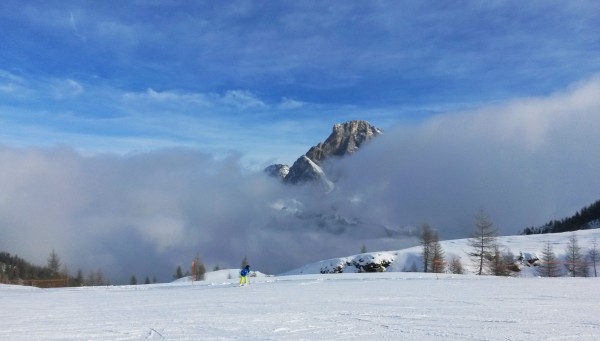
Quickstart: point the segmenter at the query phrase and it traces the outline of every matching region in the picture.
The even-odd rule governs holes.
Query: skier
[[[250,275],[250,267],[251,266],[247,265],[240,271],[240,286],[244,285],[244,284],[248,285],[249,284],[248,277],[249,273]]]

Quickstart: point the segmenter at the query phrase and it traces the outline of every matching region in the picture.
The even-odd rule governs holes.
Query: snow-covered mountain
[[[296,184],[315,181],[320,183],[324,189],[328,191],[332,189],[333,183],[328,177],[323,169],[323,165],[325,161],[334,157],[342,157],[353,153],[360,149],[360,147],[378,135],[382,134],[382,130],[373,126],[369,122],[362,120],[354,120],[339,124],[335,124],[329,137],[324,141],[310,148],[306,154],[299,157],[295,163],[290,167],[280,164],[268,166],[265,170],[268,174],[281,178],[285,183]]]

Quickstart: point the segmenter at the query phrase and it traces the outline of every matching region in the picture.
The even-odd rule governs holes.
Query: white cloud
[[[388,130],[384,136],[376,140],[363,152],[344,162],[349,192],[354,187],[359,194],[364,189],[363,203],[377,212],[386,211],[392,223],[399,225],[416,225],[427,221],[444,231],[443,238],[464,236],[472,222],[472,217],[481,207],[489,212],[503,233],[516,233],[528,226],[567,216],[598,199],[597,189],[600,185],[595,174],[600,167],[600,151],[592,146],[600,145],[600,135],[596,133],[600,124],[600,89],[600,80],[596,78],[567,90],[544,98],[517,99],[507,104],[481,108],[473,111],[437,116],[416,127],[401,126]],[[387,185],[377,187],[382,181]]]
[[[308,105],[308,103],[284,97],[285,98],[282,98],[278,106],[279,109],[284,110],[293,110],[302,108]]]
[[[129,101],[141,100],[144,101],[166,103],[176,106],[183,104],[190,104],[202,107],[208,107],[225,108],[230,107],[243,110],[247,109],[266,108],[267,106],[262,100],[250,92],[242,90],[228,90],[222,94],[212,93],[197,93],[173,90],[161,91],[157,91],[149,87],[146,92],[140,93],[136,93],[130,92],[123,95],[124,100]]]
[[[131,275],[132,268],[167,279],[179,262],[187,262],[198,251],[207,263],[236,266],[245,255],[267,271],[283,271],[310,261],[356,252],[364,240],[384,236],[383,226],[398,230],[428,222],[440,231],[443,238],[464,237],[470,230],[474,214],[483,207],[503,233],[516,233],[524,228],[568,215],[597,199],[599,156],[600,97],[595,96],[600,90],[600,80],[594,79],[545,98],[518,99],[505,104],[435,117],[418,125],[405,125],[389,129],[359,152],[344,160],[335,169],[341,178],[336,191],[326,196],[306,188],[281,186],[278,182],[247,170],[238,155],[220,158],[194,150],[172,149],[133,154],[83,156],[69,148],[0,148],[0,211],[0,249],[43,263],[51,249],[56,249],[71,268],[102,269],[121,279]],[[144,100],[175,101],[180,93],[145,92]],[[281,212],[273,209],[275,203],[300,202],[302,220],[294,211]],[[394,246],[399,248],[412,240],[394,240]],[[341,236],[330,232],[345,230]],[[237,93],[232,99],[241,100]]]
[[[70,79],[65,79],[63,80],[53,80],[48,86],[52,95],[53,99],[62,99],[74,97],[81,95],[84,91],[84,87],[78,82],[74,80]]]

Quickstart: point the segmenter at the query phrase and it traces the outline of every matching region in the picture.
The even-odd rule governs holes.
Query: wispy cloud
[[[70,12],[69,15],[69,22],[75,36],[80,39],[83,43],[86,43],[87,41],[86,37],[80,34],[78,29],[74,14],[72,13],[74,12]]]

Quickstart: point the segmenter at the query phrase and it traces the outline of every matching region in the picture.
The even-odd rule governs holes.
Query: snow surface
[[[550,243],[559,261],[564,260],[570,239],[574,233],[582,253],[586,254],[591,247],[593,240],[597,240],[600,248],[600,229],[592,229],[561,233],[528,235],[506,236],[497,237],[497,242],[502,252],[510,252],[516,257],[522,254],[525,259],[540,258],[546,243]],[[325,260],[309,264],[287,272],[281,275],[316,274],[349,264],[363,264],[369,261],[389,261],[393,263],[387,268],[387,272],[397,272],[408,271],[414,267],[421,271],[423,270],[422,259],[422,249],[419,245],[407,249],[392,251],[384,251],[372,252],[356,255]],[[459,239],[455,240],[440,241],[447,263],[454,257],[458,257],[465,268],[466,273],[473,273],[476,267],[471,264],[468,254],[472,249],[468,244],[468,239]],[[521,273],[515,275],[519,277],[536,277],[535,267],[528,267],[523,264]],[[358,269],[354,266],[347,266],[343,268],[343,273],[355,273]],[[593,269],[589,269],[593,276]],[[600,272],[600,263],[597,268]]]
[[[205,281],[195,282],[185,279],[166,284],[45,289],[0,284],[0,339],[7,340],[310,340],[563,340],[600,340],[600,281],[596,278],[572,278],[504,277],[393,272],[373,273],[313,274],[278,276],[268,276],[257,272],[255,277],[250,277],[250,286],[238,287],[237,269],[207,273]],[[541,249],[545,240],[551,240],[557,253],[570,234],[503,237],[514,246],[512,252],[522,249],[534,253]],[[581,231],[576,235],[584,248],[600,231]],[[457,253],[465,245],[463,240],[443,242],[447,253]],[[396,251],[394,266],[404,266],[412,251]]]

